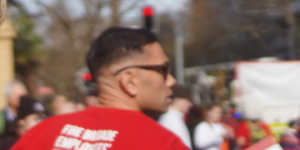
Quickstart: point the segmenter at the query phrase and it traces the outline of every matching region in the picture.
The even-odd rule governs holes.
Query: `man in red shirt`
[[[166,111],[168,105],[171,101],[171,97],[172,93],[171,88],[176,82],[168,70],[168,59],[164,53],[154,34],[143,29],[135,29],[116,27],[104,31],[101,36],[94,41],[87,56],[87,61],[88,67],[94,79],[98,86],[99,94],[99,105],[94,107],[90,107],[81,112],[54,117],[44,121],[28,132],[15,144],[12,150],[115,150],[187,150],[188,148],[176,136],[159,125],[153,120],[143,114],[142,111],[150,110],[162,112]]]

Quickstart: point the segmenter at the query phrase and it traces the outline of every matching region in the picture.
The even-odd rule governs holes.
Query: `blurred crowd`
[[[191,97],[187,96],[190,94],[182,94],[185,89],[178,89],[174,88],[174,99],[167,112],[159,117],[158,122],[181,138],[181,139],[190,149],[201,150],[246,150],[249,148],[253,148],[258,142],[267,141],[264,139],[273,139],[276,144],[284,150],[300,150],[300,120],[293,120],[288,123],[278,123],[268,124],[259,118],[251,118],[247,117],[237,109],[236,105],[229,102],[217,103],[213,103],[201,106],[192,105]],[[253,149],[259,149],[258,147]]]
[[[19,81],[12,81],[11,83],[7,84],[4,90],[7,103],[6,107],[0,111],[0,149],[3,150],[9,149],[19,138],[22,135],[28,130],[37,124],[42,120],[48,117],[70,113],[82,110],[86,107],[90,105],[97,105],[97,91],[93,90],[88,91],[85,96],[84,100],[81,102],[75,102],[69,99],[62,95],[56,94],[54,90],[50,87],[41,87],[37,89],[37,96],[31,96],[23,83]]]
[[[245,150],[253,146],[259,142],[270,137],[276,141],[280,146],[284,150],[300,150],[300,120],[292,120],[287,124],[281,123],[267,124],[262,120],[258,118],[248,118],[244,116],[241,112],[237,111],[235,104],[211,104],[202,109],[204,116],[203,120],[199,122],[193,130],[192,129],[194,148],[197,150]]]
[[[183,142],[187,146],[191,149],[200,150],[243,150],[248,148],[259,141],[268,137],[274,137],[284,150],[300,150],[300,120],[293,120],[280,132],[274,132],[273,127],[268,125],[258,118],[245,118],[243,114],[237,110],[235,105],[226,103],[205,105],[200,108],[193,104],[188,90],[182,86],[176,86],[174,89],[174,95],[173,100],[169,107],[168,111],[156,118],[158,122],[179,137]],[[19,138],[23,134],[42,120],[48,117],[84,110],[87,106],[98,106],[97,90],[91,90],[87,92],[83,102],[75,102],[66,98],[65,96],[56,94],[54,90],[50,87],[42,87],[38,89],[37,96],[30,95],[22,82],[18,81],[13,81],[5,87],[5,94],[7,102],[7,106],[0,112],[0,149],[3,150],[9,149]]]

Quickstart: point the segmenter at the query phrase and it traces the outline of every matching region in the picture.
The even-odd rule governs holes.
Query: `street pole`
[[[286,1],[285,13],[287,17],[288,25],[289,23],[288,36],[288,43],[287,43],[289,48],[287,52],[288,54],[288,59],[295,59],[295,33],[294,35],[295,31],[295,22],[294,13],[291,7],[291,4],[289,0]]]
[[[176,22],[175,33],[175,57],[176,71],[176,75],[177,83],[180,84],[184,84],[184,54],[183,50],[184,44],[184,37],[182,27],[177,23]]]

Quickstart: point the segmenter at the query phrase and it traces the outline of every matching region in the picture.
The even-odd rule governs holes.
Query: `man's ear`
[[[124,92],[128,94],[128,95],[132,97],[136,96],[138,92],[137,84],[137,82],[138,84],[137,79],[135,75],[134,72],[127,70],[129,71],[126,71],[122,72],[119,76],[119,82],[120,86]]]

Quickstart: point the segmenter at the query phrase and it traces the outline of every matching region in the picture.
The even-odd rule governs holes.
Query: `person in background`
[[[192,104],[189,92],[182,86],[178,85],[173,88],[173,100],[169,107],[167,112],[160,116],[158,120],[159,123],[163,126],[177,135],[184,143],[187,146],[191,149],[192,147],[191,143],[191,139],[188,128],[186,124],[185,119],[189,112],[192,106]]]
[[[296,135],[297,135],[297,131],[299,128],[299,126],[296,121],[293,120],[288,123],[289,127],[286,132],[281,135],[280,140],[279,142],[281,147],[285,150],[300,150],[300,147],[298,139]]]
[[[299,118],[297,119],[293,122],[288,125],[290,126],[292,131],[295,131],[295,136],[297,137],[299,145],[300,143],[300,119]]]
[[[50,100],[49,98],[46,104],[45,103],[47,112],[47,114],[50,116],[60,115],[63,114],[75,112],[77,111],[77,109],[74,103],[70,101],[67,100],[65,96],[59,95],[54,95]]]
[[[224,109],[224,113],[222,119],[221,118],[222,123],[223,123],[229,126],[234,129],[238,127],[238,119],[242,117],[241,115],[242,115],[241,113],[237,111],[236,106],[236,105],[232,103],[228,105],[230,106],[225,110]]]
[[[257,118],[251,118],[253,119],[244,120],[240,121],[240,122],[237,129],[236,127],[235,135],[236,133],[236,142],[240,149],[245,149],[249,147],[250,145],[254,144],[263,139],[270,136],[273,136],[271,130],[267,124],[266,124],[261,120]]]
[[[56,94],[53,88],[49,86],[42,86],[38,87],[36,92],[36,96],[38,99],[39,100],[43,103],[46,101],[49,101],[47,100],[52,99],[52,97],[56,95]]]
[[[7,101],[7,105],[4,109],[3,113],[4,117],[4,133],[1,133],[4,135],[14,131],[14,130],[15,129],[11,128],[17,116],[19,104],[20,104],[20,98],[25,95],[27,94],[27,90],[23,84],[19,81],[13,81],[6,85],[4,92]]]
[[[237,110],[235,105],[231,103],[227,109],[225,109],[222,117],[221,122],[224,126],[226,126],[229,131],[230,129],[233,134],[234,132],[234,130],[238,128],[239,122],[241,118],[242,120],[242,114],[239,112]],[[225,144],[227,143],[230,150],[237,150],[239,149],[237,144],[236,143],[235,137],[233,136],[232,138],[228,138],[224,143]]]
[[[99,105],[98,96],[98,92],[96,88],[90,88],[86,93],[86,95],[84,99],[84,103],[88,106],[95,106]]]
[[[27,131],[33,127],[41,121],[44,117],[44,108],[42,104],[39,101],[32,97],[27,95],[21,97],[20,102],[18,109],[17,117],[15,121],[12,125],[14,127],[14,131],[1,137],[0,140],[0,149],[3,150],[7,150],[11,148],[11,147],[19,138],[21,136]]]
[[[23,96],[22,98],[21,96],[21,101],[20,105],[18,109],[17,119],[16,120],[18,128],[17,133],[20,135],[22,135],[27,131],[33,127],[42,120],[45,116],[44,111],[45,111],[44,107],[40,102],[40,101],[31,96]]]
[[[219,105],[211,104],[206,107],[204,112],[205,118],[205,120],[201,122],[195,127],[194,134],[194,142],[196,149],[207,150],[220,150],[222,144],[225,138],[233,137],[233,133],[232,133],[225,127],[221,124],[219,122],[221,118],[222,110],[220,106]]]

